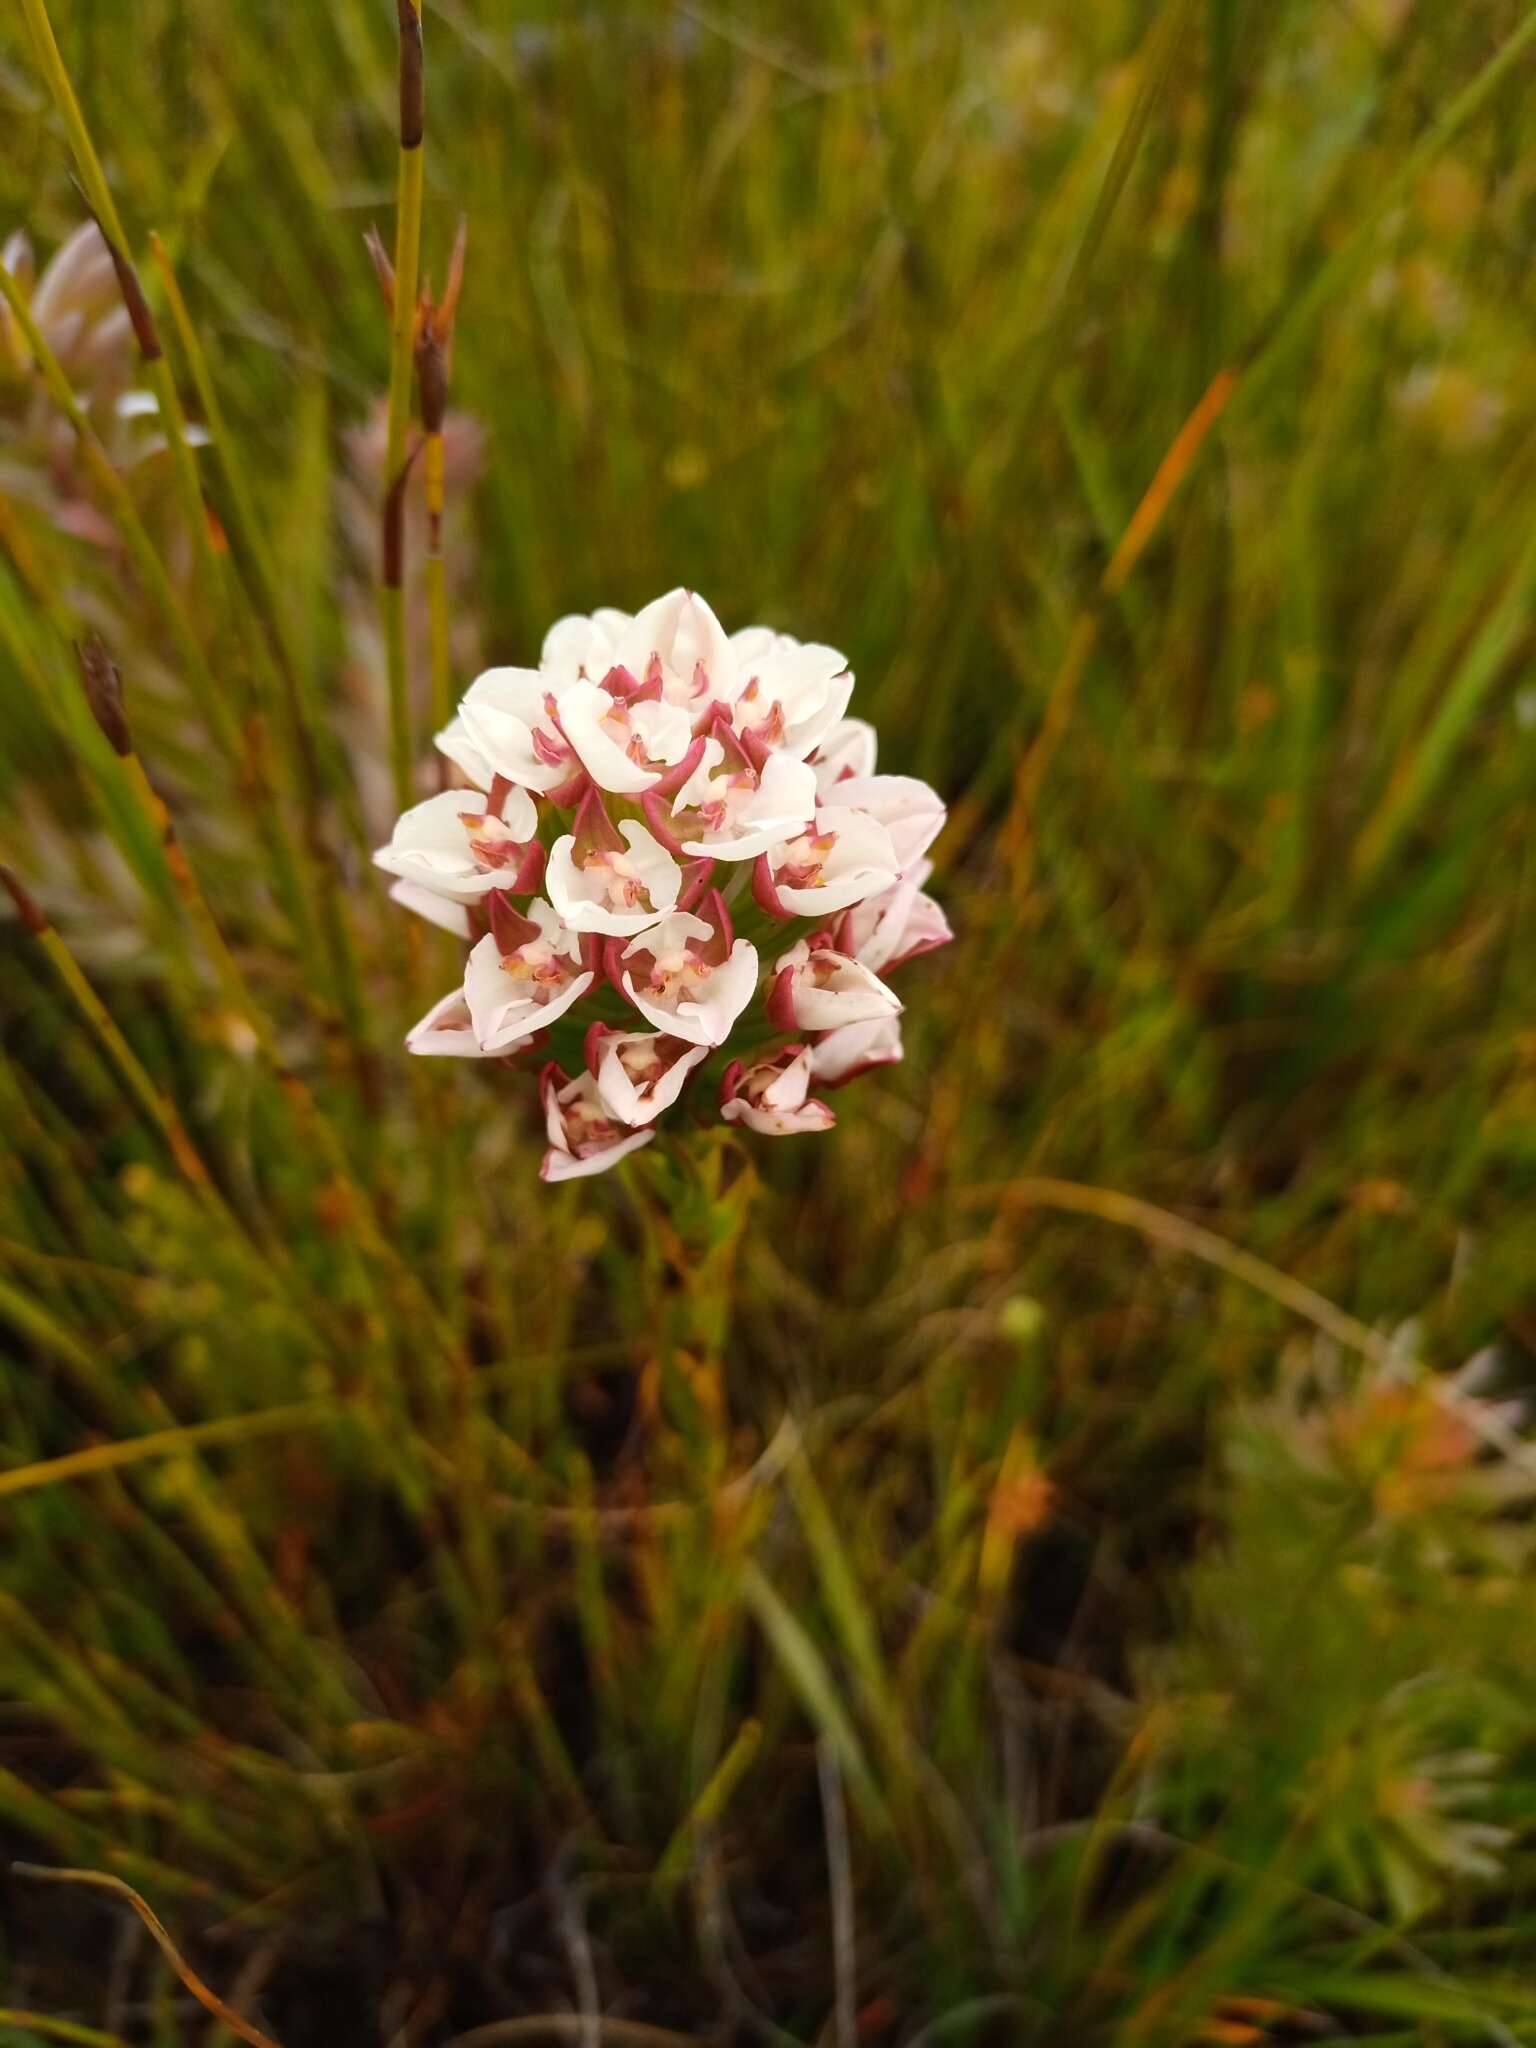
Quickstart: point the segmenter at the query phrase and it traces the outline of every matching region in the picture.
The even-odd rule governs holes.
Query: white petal
[[[526,788],[513,786],[503,795],[499,815],[511,837],[516,843],[525,844],[538,834],[538,806]]]
[[[475,807],[474,794],[450,789],[427,798],[403,812],[396,821],[390,847],[381,851],[395,853],[439,852],[455,856],[468,854],[461,814]]]
[[[729,643],[739,672],[745,680],[751,673],[754,665],[763,659],[780,636],[774,628],[762,625],[755,625],[740,629],[729,636]]]
[[[855,685],[855,677],[846,667],[827,683],[824,701],[814,709],[808,708],[790,728],[783,743],[785,750],[803,757],[816,750],[845,714]]]
[[[920,861],[890,889],[857,905],[850,921],[849,948],[859,960],[876,972],[882,972],[919,953],[932,950],[950,941],[952,933],[942,906],[922,892],[918,884],[931,870],[931,863]]]
[[[680,953],[686,949],[688,941],[695,939],[708,939],[712,931],[711,925],[704,919],[688,911],[673,911],[657,929],[648,935],[645,946],[634,943],[624,949],[623,958],[642,951],[659,955],[657,950]]]
[[[901,1029],[896,1017],[846,1025],[817,1041],[811,1048],[811,1065],[815,1079],[830,1085],[849,1079],[867,1067],[898,1062],[902,1057]]]
[[[922,892],[917,892],[904,926],[896,942],[892,957],[897,964],[915,954],[934,950],[952,940],[953,934],[945,912],[939,903]]]
[[[643,608],[619,637],[614,658],[641,681],[653,652],[686,689],[701,662],[708,676],[712,698],[729,704],[735,694],[736,668],[731,646],[712,610],[702,598],[680,586]]]
[[[735,700],[737,728],[754,726],[769,715],[775,702],[781,707],[785,731],[777,746],[795,758],[805,758],[818,747],[844,715],[855,683],[845,657],[837,650],[818,643],[802,643],[787,635],[775,635],[767,646],[735,650],[741,687]]]
[[[916,778],[892,775],[847,778],[835,785],[834,795],[837,805],[866,811],[886,826],[904,872],[923,856],[944,825],[947,813],[942,800],[930,786]]]
[[[814,888],[778,887],[779,900],[790,914],[797,917],[822,918],[862,901],[866,897],[889,886],[894,870],[869,867],[852,868],[836,879]]]
[[[636,721],[635,729],[661,767],[653,768],[637,763],[602,723],[615,707],[613,698],[594,683],[580,680],[561,698],[561,726],[587,772],[601,789],[622,794],[638,794],[652,787],[668,762],[681,760],[691,739],[688,716],[677,707],[655,707],[667,714],[660,720]]]
[[[577,929],[577,911],[584,915],[599,908],[596,904],[578,896],[578,892],[587,885],[585,877],[573,859],[574,836],[567,834],[554,842],[547,856],[544,884],[552,904],[564,923]]]
[[[550,730],[546,699],[561,693],[561,683],[534,670],[506,667],[485,671],[470,687],[459,706],[459,718],[470,743],[496,773],[528,789],[546,792],[568,779],[575,765],[569,761],[547,762],[533,749],[533,731],[539,727]]]
[[[456,717],[434,737],[435,747],[466,776],[477,791],[484,792],[489,790],[495,772],[479,747],[472,741],[461,717]]]
[[[791,1000],[796,1030],[818,1033],[831,1031],[847,1025],[883,1019],[897,1014],[902,1007],[898,998],[868,967],[856,960],[841,960],[835,983],[824,986],[809,975],[799,973],[792,988]]]
[[[841,780],[871,777],[875,770],[878,743],[875,726],[859,718],[842,718],[827,734],[820,745],[814,765],[819,793],[828,797]]]
[[[590,616],[568,615],[556,621],[545,636],[540,655],[540,671],[560,682],[569,682],[584,674],[597,682],[613,665],[613,648],[616,635],[629,622],[627,614],[600,611]]]
[[[467,941],[472,931],[467,910],[462,904],[455,902],[420,884],[402,879],[394,882],[388,892],[390,899],[451,934]]]
[[[681,888],[682,870],[674,858],[645,825],[635,820],[622,820],[619,828],[628,845],[630,860],[642,885],[661,914],[671,914]]]
[[[405,1043],[408,1051],[416,1055],[455,1056],[477,1058],[489,1056],[478,1043],[462,988],[456,988],[443,998],[407,1033]]]

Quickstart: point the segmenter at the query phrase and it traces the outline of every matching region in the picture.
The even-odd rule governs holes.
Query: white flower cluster
[[[901,1057],[900,1003],[881,977],[951,937],[942,910],[922,889],[945,807],[924,782],[875,772],[876,733],[845,714],[854,680],[839,652],[755,626],[728,637],[704,600],[680,588],[632,615],[610,610],[560,620],[546,636],[538,669],[491,668],[473,683],[436,745],[467,781],[406,811],[376,862],[395,877],[393,898],[472,943],[463,981],[407,1035],[413,1053],[543,1060],[540,1084],[549,1137],[542,1175],[554,1181],[599,1172],[651,1140],[656,1122],[722,1048],[716,1093],[722,1118],[768,1136],[831,1128],[834,1114],[816,1094]]]

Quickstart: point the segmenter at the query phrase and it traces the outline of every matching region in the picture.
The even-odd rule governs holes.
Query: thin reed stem
[[[223,1209],[209,1172],[175,1108],[155,1084],[65,944],[30,893],[8,867],[0,863],[0,883],[13,902],[23,926],[35,940],[131,1098],[166,1145],[180,1171],[205,1199]]]
[[[226,2027],[253,2048],[279,2048],[273,2039],[234,2011],[185,1961],[163,1924],[140,1894],[118,1877],[102,1872],[37,1866],[18,1862],[12,1865],[13,1874],[35,1880],[80,1885],[107,1891],[126,1900],[138,1915],[180,1980],[198,2001]]]
[[[425,570],[430,655],[431,713],[434,729],[440,731],[452,719],[454,704],[451,672],[446,567],[442,551],[442,524],[445,506],[445,458],[443,434],[440,429],[428,436],[425,457],[425,485],[427,506],[428,536]]]
[[[412,800],[414,756],[405,629],[402,490],[406,465],[406,437],[410,408],[422,214],[425,99],[421,19],[417,0],[397,0],[400,32],[400,123],[391,362],[384,476],[384,526],[382,542],[381,614],[388,676],[391,769],[396,805],[406,809]]]
[[[55,38],[44,0],[21,0],[45,81],[65,128],[86,197],[105,234],[120,249],[127,250],[127,238]]]

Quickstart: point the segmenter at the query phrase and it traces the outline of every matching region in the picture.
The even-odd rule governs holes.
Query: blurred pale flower
[[[1497,437],[1508,411],[1504,394],[1457,363],[1442,363],[1416,367],[1397,386],[1392,399],[1401,415],[1422,428],[1453,453],[1482,449]]]
[[[541,1089],[549,1141],[542,1174],[553,1181],[594,1174],[637,1149],[702,1075],[699,1099],[717,1101],[723,1121],[770,1136],[829,1129],[834,1114],[812,1091],[900,1059],[899,1001],[882,976],[951,936],[941,909],[923,891],[945,807],[922,781],[877,773],[875,729],[845,715],[854,680],[837,650],[757,627],[728,636],[701,597],[679,588],[633,615],[611,610],[561,619],[545,637],[538,668],[490,668],[470,686],[437,748],[470,787],[447,789],[406,811],[376,861],[393,877],[392,898],[471,944],[463,979],[407,1035],[412,1053],[521,1060],[547,1046]]]
[[[155,393],[131,386],[142,361],[108,247],[95,223],[88,220],[65,239],[40,271],[26,232],[15,231],[0,248],[0,264],[18,285],[44,343],[56,360],[114,464],[125,472],[165,452]],[[117,528],[97,503],[72,426],[41,387],[25,337],[6,304],[0,305],[0,494],[45,507],[58,528],[109,550],[118,544]],[[206,445],[206,430],[191,422],[185,428],[189,445]]]
[[[126,384],[136,355],[132,329],[106,243],[95,223],[88,220],[64,241],[38,276],[30,242],[23,232],[13,233],[0,252],[0,262],[30,294],[29,310],[47,344],[86,403],[104,394],[111,400]],[[23,364],[27,348],[7,309],[0,306],[0,334],[10,361]]]

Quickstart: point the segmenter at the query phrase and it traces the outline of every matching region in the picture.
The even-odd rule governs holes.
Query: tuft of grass
[[[7,1879],[3,2038],[169,2043],[227,2039],[119,1905],[126,1887],[227,2012],[288,2048],[342,2039],[1114,2044],[1533,2041],[1531,1630],[1536,1093],[1531,532],[1536,521],[1529,8],[1140,0],[567,8],[344,0],[284,25],[228,2],[29,0],[0,30],[4,263],[0,320],[0,838],[17,914],[0,924],[0,1840],[13,1858],[96,1872],[117,1900]],[[650,1148],[606,1181],[541,1188],[531,1111],[495,1074],[405,1059],[400,1038],[454,971],[447,940],[402,928],[366,860],[405,793],[434,786],[421,741],[481,660],[526,660],[561,611],[638,602],[685,579],[735,625],[759,616],[847,649],[891,769],[926,775],[954,805],[938,877],[959,941],[913,973],[905,1064],[861,1081],[819,1145],[743,1148],[725,1129]],[[401,61],[430,67],[430,149],[401,147]],[[363,238],[393,246],[390,319]]]

